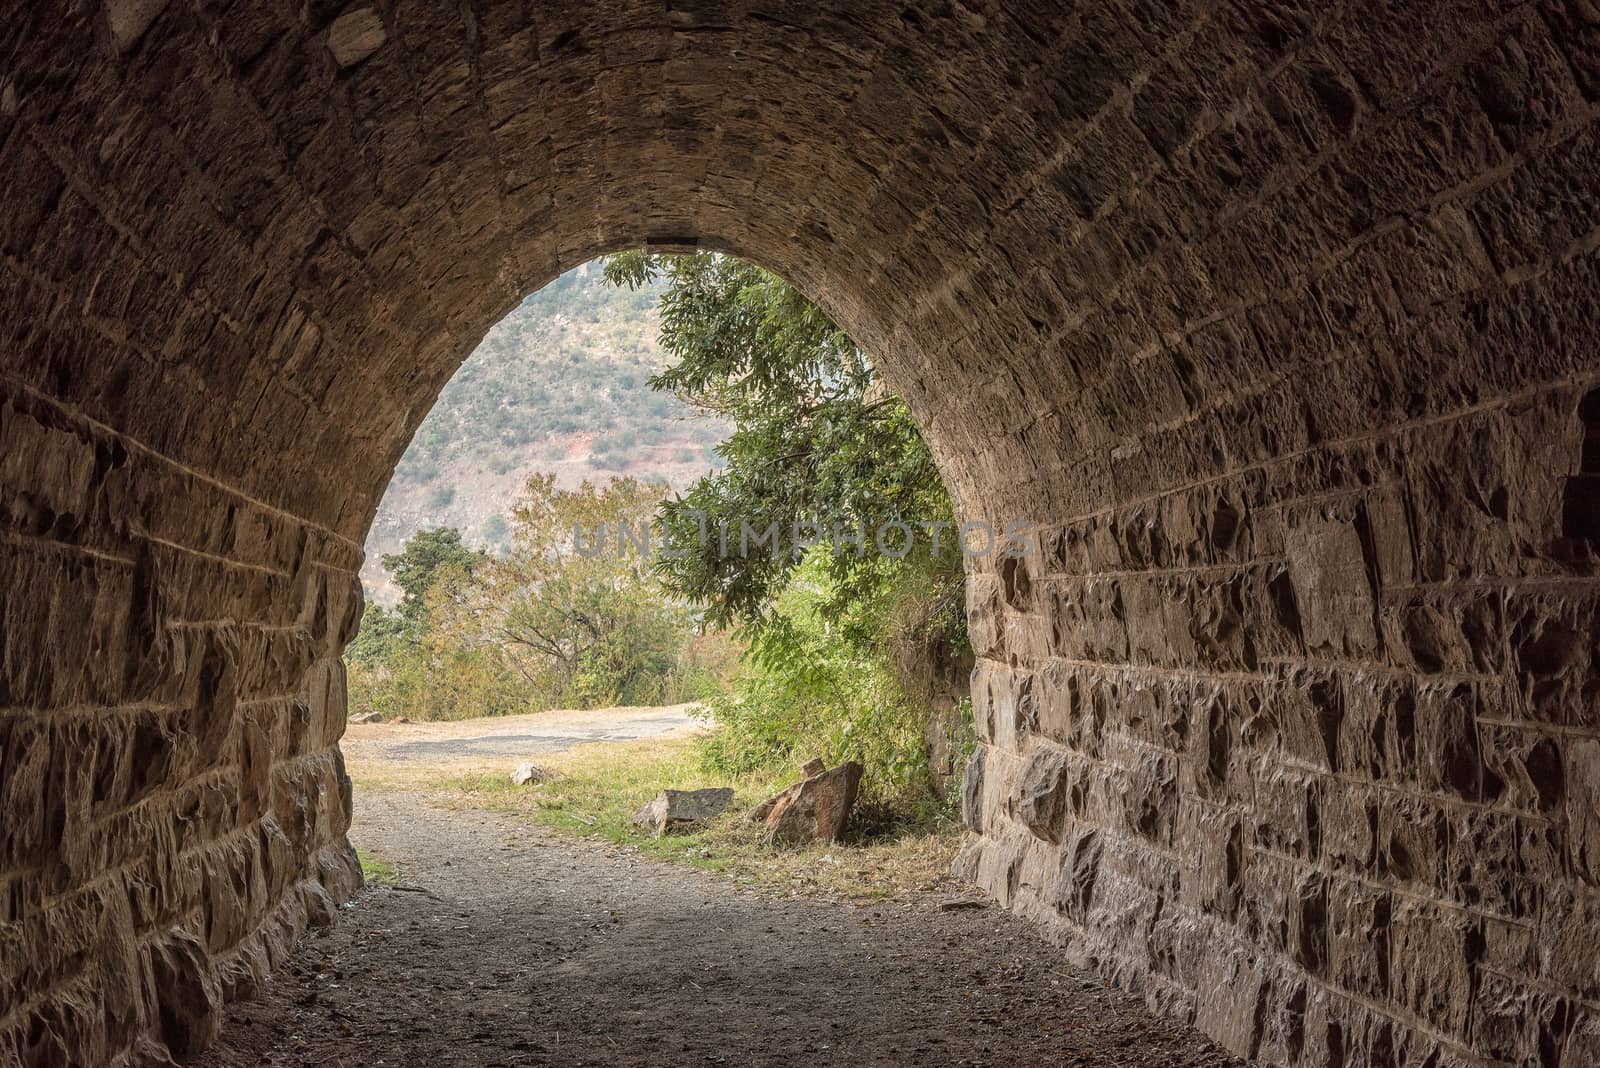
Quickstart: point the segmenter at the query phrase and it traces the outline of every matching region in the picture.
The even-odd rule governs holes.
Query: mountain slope
[[[647,381],[666,359],[658,347],[657,288],[632,292],[607,286],[593,263],[568,272],[528,298],[494,327],[446,386],[397,467],[368,537],[362,578],[370,597],[388,605],[400,595],[381,566],[381,555],[396,552],[415,530],[438,525],[457,526],[469,543],[499,550],[509,542],[509,508],[532,473],[553,471],[564,488],[621,475],[663,479],[679,490],[717,464],[713,446],[725,436],[725,424],[702,416],[675,397],[652,390]]]

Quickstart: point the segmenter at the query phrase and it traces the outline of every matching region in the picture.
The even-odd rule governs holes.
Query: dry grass
[[[758,826],[747,818],[748,809],[798,777],[795,773],[730,779],[710,776],[700,769],[692,736],[589,744],[540,758],[539,765],[554,774],[549,781],[529,787],[514,786],[500,767],[464,771],[458,764],[432,769],[363,766],[357,779],[358,789],[425,789],[440,794],[449,804],[518,815],[557,832],[638,849],[642,854],[722,874],[743,884],[794,894],[872,900],[935,888],[943,882],[961,838],[960,825],[950,820],[894,828],[863,840],[797,849],[778,849],[761,843]],[[630,816],[663,788],[690,789],[711,786],[732,786],[736,800],[726,813],[699,832],[658,837],[633,825]]]

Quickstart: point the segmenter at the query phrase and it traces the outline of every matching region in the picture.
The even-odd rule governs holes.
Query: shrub
[[[870,625],[870,620],[840,621],[825,610],[832,600],[825,550],[813,550],[782,590],[766,623],[751,633],[749,649],[729,691],[710,698],[707,714],[718,728],[701,742],[702,759],[708,771],[745,774],[798,763],[817,755],[830,763],[854,759],[864,765],[862,799],[919,812],[933,802],[927,787],[927,764],[924,747],[926,709],[903,692],[885,658],[874,648],[848,637],[849,624]]]
[[[415,721],[464,719],[529,711],[529,693],[491,648],[438,649],[420,645],[409,645],[396,649],[379,662],[349,662],[348,687],[351,714],[374,711],[391,720],[402,716]]]

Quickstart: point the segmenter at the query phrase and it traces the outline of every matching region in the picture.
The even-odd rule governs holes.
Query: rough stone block
[[[1360,537],[1353,522],[1332,518],[1310,518],[1291,528],[1288,547],[1290,573],[1303,637],[1309,652],[1338,657],[1367,655],[1375,650],[1379,641],[1374,626],[1374,605],[1370,573]]]

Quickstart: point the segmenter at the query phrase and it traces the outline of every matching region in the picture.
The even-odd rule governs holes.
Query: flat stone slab
[[[649,803],[634,814],[633,821],[636,825],[653,828],[657,835],[694,828],[716,817],[732,803],[734,792],[731,788],[718,787],[684,791],[665,788]]]

